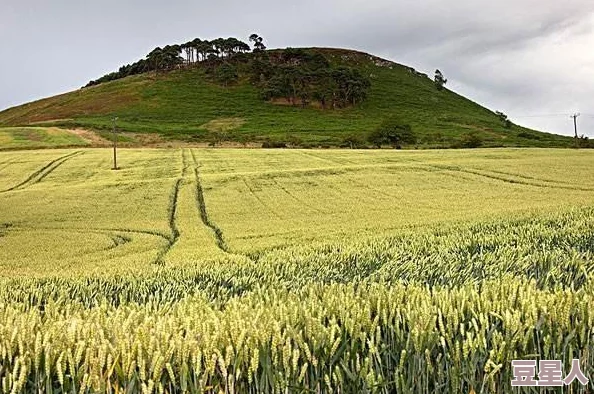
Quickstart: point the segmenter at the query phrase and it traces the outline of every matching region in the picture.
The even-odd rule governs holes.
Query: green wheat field
[[[579,358],[585,375],[594,380],[594,181],[592,152],[566,149],[512,149],[424,151],[367,150],[159,149],[121,149],[118,156],[119,171],[112,171],[110,149],[64,149],[0,152],[0,393],[511,393],[512,359],[562,359],[567,372],[573,358]],[[593,388],[572,384],[563,393],[592,392]]]

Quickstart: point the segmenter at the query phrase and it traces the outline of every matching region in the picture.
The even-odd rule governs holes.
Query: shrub
[[[483,142],[482,138],[480,136],[477,132],[470,132],[463,135],[460,143],[460,147],[465,148],[477,148],[481,146],[482,146]]]
[[[504,127],[510,129],[513,124],[506,114],[500,111],[496,111],[496,115],[498,116],[502,123],[503,123]]]
[[[234,82],[238,79],[237,69],[232,65],[226,62],[217,68],[216,73],[216,77],[219,82],[226,86]]]
[[[360,135],[355,134],[352,134],[345,136],[342,141],[341,146],[342,147],[354,149],[355,148],[359,148],[363,143],[364,142]]]
[[[267,140],[262,143],[262,148],[286,148],[287,146],[288,145],[284,142],[280,141],[275,141]]]
[[[293,135],[289,135],[287,138],[287,142],[289,147],[295,148],[301,146],[303,143],[302,139],[300,137]]]
[[[368,141],[379,148],[383,145],[390,145],[395,148],[400,148],[404,144],[413,144],[417,142],[417,139],[410,125],[404,123],[397,117],[392,116],[383,121],[376,129],[369,134]]]

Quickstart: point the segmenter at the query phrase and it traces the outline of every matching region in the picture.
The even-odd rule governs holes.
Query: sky
[[[447,87],[491,109],[505,112],[515,123],[545,131],[569,135],[574,133],[571,114],[579,112],[578,133],[594,137],[594,0],[324,0],[303,0],[299,1],[263,0],[252,2],[237,0],[94,0],[0,0],[0,109],[79,88],[89,81],[143,57],[156,46],[185,42],[197,37],[207,39],[233,36],[245,40],[254,32],[264,37],[268,48],[311,46],[335,47],[357,49],[413,67],[430,75],[439,68],[448,80]]]

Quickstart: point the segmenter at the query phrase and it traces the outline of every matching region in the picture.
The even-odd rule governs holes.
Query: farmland
[[[111,151],[104,149],[73,148],[48,150],[0,152],[0,383],[2,392],[395,392],[510,392],[512,358],[562,359],[567,369],[572,358],[580,358],[585,375],[594,378],[593,314],[594,298],[594,179],[590,169],[594,161],[591,152],[580,150],[520,149],[424,151],[346,150],[121,149],[118,171],[111,171]],[[574,383],[567,393],[584,389]]]

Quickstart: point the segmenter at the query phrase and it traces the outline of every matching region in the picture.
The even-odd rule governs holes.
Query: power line
[[[568,113],[564,113],[562,114],[549,114],[531,115],[513,116],[515,118],[530,118],[547,117],[551,117],[566,116],[570,115]]]
[[[564,116],[562,117],[568,116],[572,117],[573,115],[569,113],[561,113],[559,114],[548,114],[528,115],[512,116],[510,117],[517,118],[532,118],[551,117],[559,117]],[[594,114],[586,113],[581,113],[580,117],[581,116],[586,117],[594,117]]]
[[[577,118],[581,116],[589,118],[594,118],[594,113],[575,113],[571,114],[567,113],[557,113],[555,114],[536,114],[517,116],[511,116],[510,118],[520,119],[523,118],[545,118],[562,117],[566,117],[568,116],[573,119],[574,127],[574,136],[577,142],[579,137],[578,132]]]

